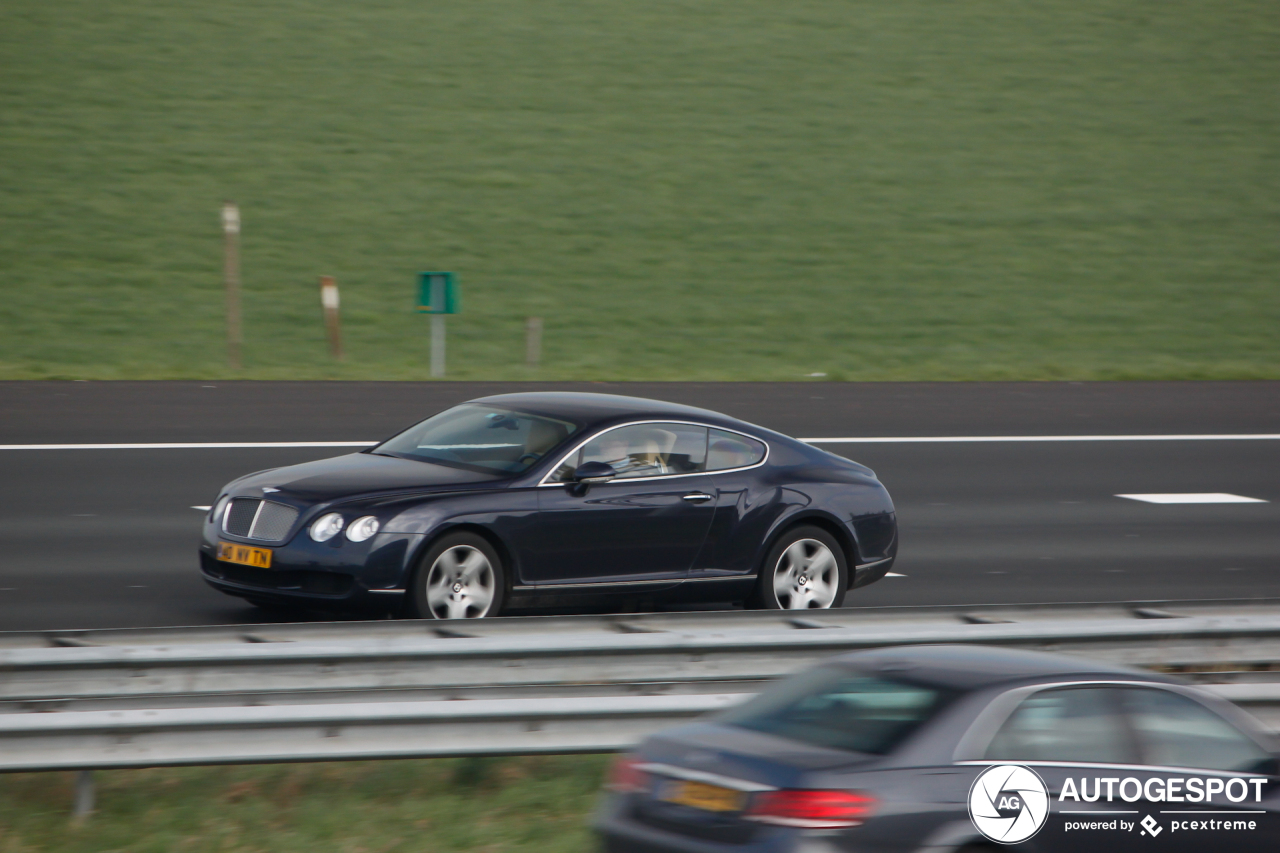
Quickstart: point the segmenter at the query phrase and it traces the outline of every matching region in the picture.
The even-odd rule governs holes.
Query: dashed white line
[[[887,572],[884,577],[907,577],[907,575],[901,573],[893,572]]]
[[[1227,493],[1151,493],[1149,494],[1119,494],[1115,497],[1156,504],[1214,504],[1237,503],[1266,503],[1266,500]]]

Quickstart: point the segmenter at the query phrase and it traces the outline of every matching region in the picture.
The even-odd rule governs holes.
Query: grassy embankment
[[[414,271],[437,267],[461,273],[464,313],[450,322],[452,379],[793,379],[820,372],[834,379],[1280,378],[1277,214],[1280,209],[1280,19],[1271,0],[1135,4],[1129,0],[979,0],[969,3],[736,0],[642,3],[607,0],[353,3],[319,0],[204,5],[165,0],[10,0],[0,39],[0,378],[225,378],[218,208],[225,197],[243,205],[248,378],[425,378],[427,319],[410,312]],[[349,362],[327,363],[315,277],[328,273],[341,282]],[[547,319],[545,365],[536,373],[522,366],[525,316]]]
[[[74,774],[62,773],[0,775],[0,853],[445,853],[584,853],[592,848],[586,825],[607,759],[601,755],[511,759],[457,759],[98,772],[99,811],[80,824],[69,820]]]

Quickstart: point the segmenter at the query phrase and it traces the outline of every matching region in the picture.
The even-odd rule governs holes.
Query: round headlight
[[[310,527],[310,535],[316,542],[325,542],[332,538],[342,530],[344,523],[342,516],[338,513],[329,513],[316,520]]]
[[[378,520],[372,516],[366,516],[360,518],[353,522],[348,526],[346,535],[352,542],[361,542],[368,539],[377,533],[380,525]]]

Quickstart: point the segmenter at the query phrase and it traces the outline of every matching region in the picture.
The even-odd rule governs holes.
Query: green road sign
[[[458,301],[455,274],[451,272],[420,272],[418,294],[417,311],[421,313],[438,314],[454,314],[458,312]]]

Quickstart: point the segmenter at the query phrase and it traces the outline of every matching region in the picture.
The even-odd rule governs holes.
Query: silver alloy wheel
[[[801,539],[792,544],[783,552],[774,570],[773,581],[774,594],[781,609],[817,609],[830,608],[834,603],[839,581],[839,569],[835,556],[827,545],[815,539]]]
[[[478,549],[468,545],[459,545],[442,552],[432,565],[426,579],[426,600],[430,612],[438,619],[479,618],[487,615],[495,597],[495,572],[488,558]]]

